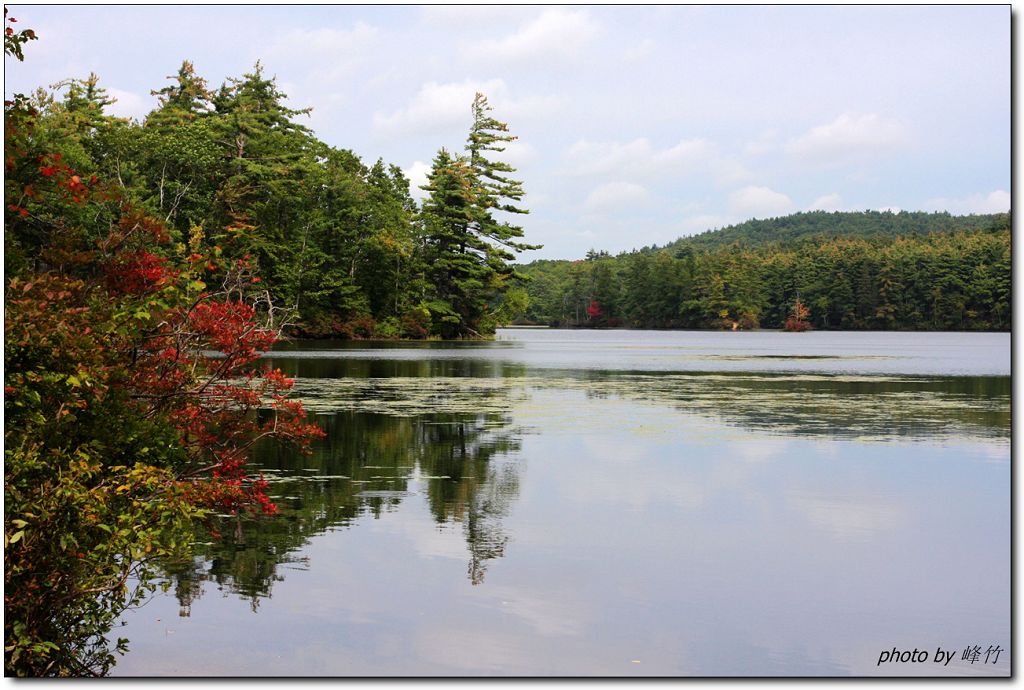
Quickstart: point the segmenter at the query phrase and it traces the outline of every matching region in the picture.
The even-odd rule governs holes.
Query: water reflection
[[[312,456],[303,456],[280,446],[267,444],[258,449],[252,469],[262,472],[271,484],[269,492],[280,510],[273,519],[222,515],[216,524],[217,535],[197,544],[194,560],[168,568],[183,616],[189,616],[191,605],[203,592],[206,581],[249,600],[254,611],[262,598],[271,596],[274,583],[283,580],[283,570],[308,568],[307,558],[298,555],[311,537],[395,510],[406,500],[425,500],[437,525],[461,525],[469,556],[468,577],[475,585],[483,581],[489,561],[502,556],[508,540],[501,523],[518,491],[520,469],[514,457],[520,446],[521,432],[512,428],[508,416],[494,413],[472,414],[438,414],[407,417],[343,411],[315,416],[328,435],[315,446]]]
[[[720,374],[716,375],[649,376],[637,381],[635,397],[668,401],[677,409],[714,417],[732,426],[775,434],[880,441],[900,439],[954,440],[961,441],[980,438],[1009,440],[1011,387],[1009,377],[914,377]]]
[[[467,360],[411,362],[388,360],[310,360],[282,360],[291,375],[300,375],[295,391],[327,433],[310,456],[300,456],[286,448],[270,444],[260,447],[253,467],[266,475],[281,515],[272,520],[223,516],[218,525],[219,536],[199,544],[194,561],[171,569],[184,616],[206,581],[248,599],[255,610],[286,570],[309,567],[300,553],[310,537],[397,509],[405,500],[425,501],[437,525],[460,525],[468,552],[468,577],[473,584],[482,583],[489,563],[503,555],[509,538],[501,523],[518,495],[523,459],[518,454],[526,427],[512,424],[516,410],[526,423],[542,421],[550,429],[562,422],[581,434],[598,431],[607,419],[564,414],[574,395],[587,400],[619,400],[661,408],[667,414],[704,417],[741,429],[786,437],[848,438],[860,441],[1010,439],[1010,380],[1005,377],[868,377],[795,374],[547,372],[543,377],[522,367]],[[541,391],[558,392],[557,396],[537,396]]]
[[[538,335],[516,346],[449,344],[396,345],[375,352],[365,344],[317,343],[269,362],[297,378],[295,392],[327,432],[311,457],[264,445],[256,459],[282,512],[271,520],[221,518],[221,539],[202,539],[193,562],[174,567],[173,597],[157,597],[130,619],[131,652],[117,668],[126,675],[458,675],[757,675],[876,674],[879,649],[900,645],[1003,644],[1009,639],[1010,378],[985,358],[991,338],[957,334],[822,336],[611,334]],[[1007,673],[1007,666],[980,668],[954,662],[946,673]],[[903,353],[894,343],[916,347],[917,359],[873,359],[880,351]],[[731,370],[687,368],[700,357],[707,367],[734,364]],[[836,369],[828,348],[841,355],[849,370]],[[934,377],[936,370],[970,375]]]
[[[526,365],[488,359],[464,357],[460,349],[458,358],[397,359],[388,357],[340,358],[322,355],[319,351],[297,352],[293,354],[312,355],[307,357],[277,357],[263,359],[264,363],[273,368],[279,368],[290,376],[302,379],[315,379],[352,377],[361,379],[399,377],[455,377],[488,378],[496,377],[511,378],[526,376],[527,369]],[[396,350],[405,354],[416,354],[406,351]]]
[[[1009,377],[908,377],[801,374],[669,373],[526,372],[515,376],[503,371],[490,376],[423,376],[298,378],[295,393],[311,411],[362,410],[395,415],[414,415],[434,412],[463,413],[478,411],[506,414],[530,401],[541,390],[577,393],[588,399],[622,399],[665,409],[667,413],[704,416],[742,429],[778,434],[866,440],[921,439],[969,440],[979,438],[1009,440],[1011,412],[1011,383]],[[360,370],[369,362],[361,361],[348,368],[335,361],[340,371]],[[564,418],[563,410],[551,409],[549,415]],[[585,426],[585,418],[571,421]]]

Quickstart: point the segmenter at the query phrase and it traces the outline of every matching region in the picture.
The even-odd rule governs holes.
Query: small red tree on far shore
[[[810,311],[802,302],[798,296],[795,301],[791,316],[787,319],[784,326],[784,330],[794,332],[801,332],[809,330],[813,327],[807,319],[810,315]]]

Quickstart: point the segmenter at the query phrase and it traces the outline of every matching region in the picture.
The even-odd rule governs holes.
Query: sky
[[[437,149],[462,150],[468,132],[473,95],[481,91],[517,139],[503,155],[524,182],[527,216],[518,217],[530,242],[545,246],[520,258],[581,258],[590,248],[617,253],[748,220],[811,210],[927,210],[958,214],[1004,212],[1010,208],[1011,141],[1010,6],[656,6],[101,6],[7,6],[22,28],[34,28],[40,39],[27,45],[24,64],[5,57],[5,95],[96,73],[116,102],[113,114],[141,119],[157,102],[152,95],[187,58],[212,87],[248,72],[259,59],[295,108],[314,108],[302,121],[331,146],[350,149],[369,164],[379,157],[404,169],[418,195]]]

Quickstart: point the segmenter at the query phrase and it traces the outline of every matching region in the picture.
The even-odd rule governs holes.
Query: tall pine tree
[[[519,137],[508,134],[508,125],[494,118],[489,114],[493,109],[483,94],[477,92],[472,105],[473,120],[466,146],[473,182],[475,201],[480,213],[473,230],[478,234],[514,251],[539,249],[542,245],[532,245],[517,241],[524,236],[523,228],[508,221],[495,218],[494,211],[516,214],[527,214],[528,210],[517,205],[525,194],[521,182],[506,176],[516,169],[504,161],[488,159],[488,152],[500,153],[506,150],[503,144],[514,141]],[[511,260],[515,258],[511,252],[500,248],[494,253],[504,259]]]
[[[424,229],[424,251],[432,295],[425,305],[430,310],[435,334],[447,339],[480,335],[478,328],[487,306],[489,292],[495,273],[491,255],[492,245],[481,238],[474,229],[481,219],[474,189],[472,170],[464,157],[453,156],[443,147],[435,157],[427,185],[422,188],[430,194],[424,201],[421,215]]]
[[[453,156],[443,148],[434,161],[428,184],[423,188],[430,194],[422,207],[429,281],[434,290],[433,299],[428,302],[436,333],[444,337],[478,337],[492,331],[498,321],[514,316],[511,312],[524,310],[525,293],[516,290],[512,300],[505,299],[510,290],[523,281],[511,264],[516,252],[540,248],[520,241],[524,234],[522,227],[501,218],[495,214],[526,214],[519,204],[524,194],[522,183],[508,176],[516,170],[509,164],[488,156],[505,151],[503,144],[516,140],[508,131],[508,126],[492,117],[486,97],[477,93],[472,105],[473,119],[464,156]]]

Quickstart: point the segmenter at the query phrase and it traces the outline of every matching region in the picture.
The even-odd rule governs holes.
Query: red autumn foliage
[[[152,292],[160,288],[170,279],[177,276],[177,272],[167,269],[167,260],[146,250],[120,252],[104,269],[109,288],[116,294],[132,294],[139,295]]]
[[[596,300],[592,300],[586,310],[588,317],[593,318],[599,317],[602,313],[600,303]]]
[[[112,393],[119,389],[134,400],[142,416],[163,418],[178,434],[187,461],[177,471],[180,488],[197,505],[233,511],[251,508],[270,515],[277,510],[266,494],[267,482],[247,474],[246,458],[254,442],[271,436],[305,448],[323,432],[316,425],[307,423],[301,403],[285,397],[292,384],[281,372],[262,369],[255,362],[276,343],[282,328],[266,291],[256,292],[257,277],[248,256],[226,265],[217,252],[194,251],[181,259],[168,254],[170,239],[166,226],[122,198],[120,190],[91,176],[84,179],[55,153],[39,155],[28,172],[36,177],[23,186],[24,196],[50,217],[60,217],[62,208],[91,204],[116,206],[117,219],[90,248],[86,231],[64,226],[41,251],[50,269],[30,282],[8,281],[8,308],[33,315],[34,328],[68,330],[124,357],[119,375],[112,375],[109,361],[103,373]],[[112,334],[105,321],[116,313],[132,314],[137,327]],[[196,294],[191,288],[203,272],[221,271],[219,287]],[[6,209],[20,220],[31,214],[23,205],[9,203]],[[268,421],[260,422],[256,409],[274,410]],[[17,154],[7,156],[10,170],[19,166]],[[12,396],[19,389],[7,385],[5,392]]]
[[[25,95],[5,101],[5,460],[5,675],[99,675],[114,663],[104,640],[123,609],[140,601],[153,558],[182,555],[194,521],[209,517],[209,511],[275,513],[265,478],[248,474],[246,460],[252,445],[269,436],[307,448],[321,429],[306,422],[301,403],[286,397],[292,383],[279,371],[263,371],[256,360],[273,343],[284,324],[267,291],[259,291],[249,261],[226,264],[220,252],[172,245],[165,224],[135,207],[120,186],[74,170],[57,154],[42,150],[51,140],[34,136],[36,112]],[[22,59],[20,45],[35,35],[28,29],[5,43],[5,53]],[[221,267],[215,277],[203,272],[206,265]]]
[[[784,325],[784,330],[794,332],[802,332],[812,329],[810,322],[806,320],[810,315],[810,311],[802,302],[798,297],[795,301],[792,314],[786,321]]]

